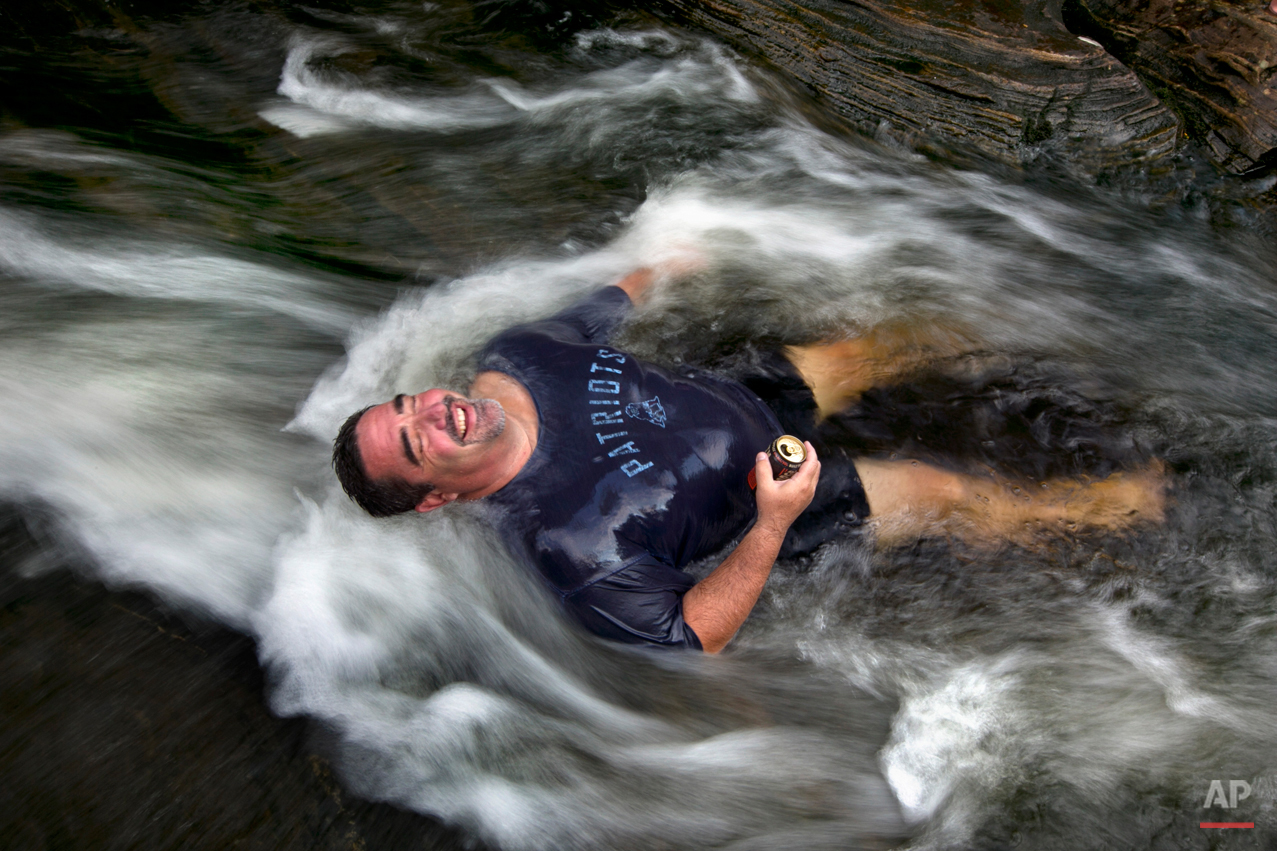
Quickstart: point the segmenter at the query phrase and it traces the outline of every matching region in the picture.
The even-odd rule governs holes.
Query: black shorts
[[[791,527],[781,551],[781,558],[787,558],[809,552],[832,538],[862,525],[871,513],[866,495],[852,459],[844,449],[816,443],[818,408],[813,394],[796,368],[778,349],[763,351],[758,363],[737,379],[765,402],[778,419],[784,432],[814,443],[819,451],[822,470],[816,493],[811,504]]]

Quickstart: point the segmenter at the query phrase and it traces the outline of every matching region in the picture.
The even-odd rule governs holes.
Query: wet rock
[[[843,119],[870,133],[886,132],[911,144],[974,149],[1003,162],[1024,163],[1048,154],[1069,162],[1072,171],[1094,176],[1115,169],[1156,168],[1176,152],[1179,121],[1128,68],[1095,43],[1080,39],[1040,8],[994,0],[874,0],[870,3],[820,0],[665,0],[664,7],[682,22],[708,30],[750,55],[761,57],[797,78]]]
[[[64,567],[76,557],[61,551],[9,507],[0,506],[0,801],[0,848],[15,851],[50,849],[269,849],[305,851],[359,851],[372,848],[424,851],[480,847],[457,832],[418,814],[355,799],[343,790],[327,760],[310,747],[313,729],[304,721],[274,719],[266,709],[264,680],[252,640],[215,625],[177,618],[144,594],[108,591],[96,583],[80,582]]]
[[[1074,31],[1091,36],[1136,71],[1152,90],[1183,117],[1186,129],[1220,167],[1234,173],[1277,167],[1277,15],[1258,0],[1066,0],[1063,17]]]

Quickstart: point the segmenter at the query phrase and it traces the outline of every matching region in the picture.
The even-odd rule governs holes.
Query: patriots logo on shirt
[[[629,417],[654,424],[662,428],[666,426],[666,413],[660,402],[659,396],[639,403],[628,403],[624,411]]]

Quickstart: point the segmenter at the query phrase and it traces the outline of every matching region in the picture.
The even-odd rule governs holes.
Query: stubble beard
[[[445,428],[450,438],[459,445],[466,446],[490,442],[502,434],[506,424],[506,415],[500,403],[492,399],[465,399],[450,395],[444,401],[447,411]],[[466,433],[463,437],[457,430],[455,414],[453,408],[458,403],[469,405],[475,416],[467,418]],[[477,420],[470,423],[470,419]]]

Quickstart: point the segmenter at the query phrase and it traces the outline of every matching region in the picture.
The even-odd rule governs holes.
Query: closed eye
[[[420,462],[411,445],[406,428],[401,428],[400,433],[401,442],[404,453],[408,460],[415,466],[420,466]]]

